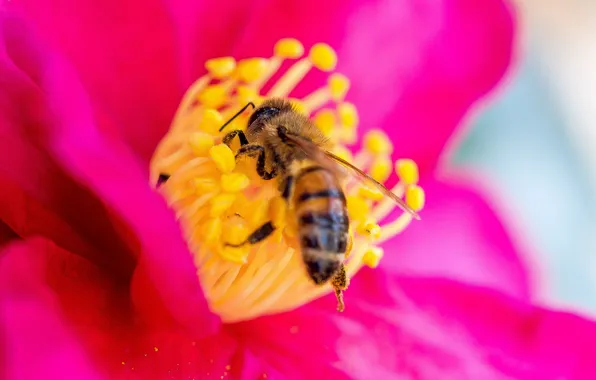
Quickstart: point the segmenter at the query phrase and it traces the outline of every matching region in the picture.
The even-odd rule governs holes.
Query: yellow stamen
[[[383,249],[379,247],[374,247],[372,246],[366,250],[363,259],[363,263],[368,266],[372,268],[376,268],[379,264],[380,261],[384,254],[384,253]]]
[[[330,137],[333,132],[334,128],[336,124],[336,119],[335,114],[333,110],[327,109],[323,109],[317,113],[314,117],[314,121],[315,125],[319,128],[324,135]]]
[[[267,60],[260,58],[252,58],[243,60],[238,63],[237,72],[238,76],[240,80],[248,83],[255,81],[261,77],[265,73],[267,69]]]
[[[359,119],[356,107],[351,103],[345,102],[337,105],[337,111],[341,120],[341,124],[347,128],[351,129],[356,127],[358,123]]]
[[[222,175],[221,180],[221,184],[223,191],[230,192],[237,192],[241,191],[245,189],[249,186],[250,182],[248,177],[244,174],[240,173],[228,173]]]
[[[227,98],[227,91],[226,87],[220,84],[215,84],[217,85],[212,85],[206,88],[199,94],[198,99],[201,103],[208,107],[213,108],[218,108],[222,106],[226,102]]]
[[[358,114],[355,105],[343,101],[350,84],[348,79],[340,74],[331,74],[326,84],[300,99],[288,96],[313,67],[325,71],[333,70],[337,62],[337,55],[329,46],[322,44],[313,45],[308,57],[300,58],[304,53],[303,45],[292,39],[283,39],[276,45],[272,57],[246,59],[237,62],[231,57],[210,60],[205,64],[208,74],[196,81],[184,96],[168,132],[158,146],[151,161],[150,178],[154,187],[160,174],[167,174],[170,178],[157,189],[166,199],[180,223],[197,268],[197,272],[211,309],[228,323],[289,310],[334,291],[342,309],[344,297],[349,309],[349,290],[343,294],[349,280],[363,265],[378,266],[383,253],[380,244],[402,232],[413,219],[409,214],[403,213],[394,220],[384,221],[395,208],[395,203],[375,188],[370,188],[350,177],[342,177],[350,224],[344,264],[346,276],[338,276],[323,286],[316,286],[306,272],[300,249],[301,231],[293,204],[280,197],[278,180],[264,181],[256,174],[254,158],[235,160],[235,152],[240,147],[236,139],[229,147],[221,142],[226,133],[235,129],[246,130],[250,109],[238,117],[220,133],[219,128],[249,101],[259,105],[265,97],[280,96],[290,99],[296,110],[308,116],[327,135],[330,150],[382,182],[387,179],[394,167],[400,181],[392,191],[417,211],[424,207],[424,192],[418,185],[418,169],[412,161],[402,160],[394,164],[389,158],[393,148],[391,141],[384,133],[374,130],[366,134],[362,150],[353,153],[345,146],[358,140]],[[274,228],[272,234],[253,246],[246,241],[249,235],[270,222]],[[285,59],[298,59],[286,72],[278,73]],[[279,77],[267,95],[263,94],[262,89],[274,77]]]
[[[275,55],[282,58],[286,58],[293,59],[301,57],[304,53],[304,48],[302,44],[298,40],[290,38],[285,38],[278,41],[274,47],[274,51]]]
[[[402,182],[407,185],[412,185],[417,183],[419,178],[418,167],[414,161],[410,159],[401,159],[396,161],[395,166],[396,172]]]
[[[370,172],[372,177],[379,182],[383,183],[388,179],[391,173],[393,164],[388,157],[381,156],[376,158],[375,159],[371,166]]]
[[[228,173],[234,170],[236,164],[234,154],[228,146],[224,144],[219,144],[209,149],[209,154],[212,159],[219,170],[224,173]]]
[[[211,59],[206,62],[205,67],[214,78],[218,79],[222,79],[229,76],[233,73],[236,66],[236,60],[232,57],[223,57],[221,58]]]
[[[189,143],[194,154],[198,156],[206,156],[209,152],[209,150],[213,147],[214,143],[214,139],[211,135],[201,132],[195,132],[190,136]]]
[[[379,155],[384,154],[384,155],[391,154],[393,148],[391,142],[385,133],[379,130],[372,130],[364,136],[364,145],[368,151],[375,155]]]
[[[328,81],[328,86],[331,97],[334,101],[339,102],[343,100],[350,87],[350,82],[348,78],[341,74],[337,73],[330,74]]]
[[[425,194],[422,188],[416,185],[412,185],[407,187],[406,194],[406,203],[415,211],[420,211],[424,207],[425,199]]]
[[[328,44],[319,43],[314,45],[311,49],[309,53],[309,57],[314,66],[323,71],[330,71],[334,69],[337,63],[337,56],[335,52]]]

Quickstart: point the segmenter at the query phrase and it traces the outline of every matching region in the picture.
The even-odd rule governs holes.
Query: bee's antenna
[[[237,117],[243,113],[249,106],[252,106],[253,109],[256,108],[253,102],[248,102],[245,106],[228,120],[219,130],[220,132]]]

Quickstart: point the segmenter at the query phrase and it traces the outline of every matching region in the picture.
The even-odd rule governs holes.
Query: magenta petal
[[[531,279],[526,271],[528,258],[525,253],[512,237],[512,231],[505,230],[505,225],[496,212],[495,206],[483,195],[482,188],[469,181],[457,180],[442,181],[434,180],[423,184],[426,194],[427,203],[422,213],[422,221],[412,223],[403,233],[383,245],[386,253],[380,265],[384,270],[414,276],[443,277],[493,288],[523,299],[529,297],[531,292]]]
[[[119,220],[133,236],[128,241],[144,265],[168,312],[179,322],[197,334],[209,332],[218,323],[218,319],[210,313],[196,274],[196,269],[173,215],[161,197],[149,188],[146,168],[140,166],[134,155],[123,145],[104,136],[98,128],[83,88],[66,63],[50,51],[42,47],[33,35],[27,33],[26,27],[15,18],[6,24],[8,44],[19,53],[20,60],[14,60],[36,83],[45,100],[51,107],[51,112],[41,113],[44,117],[34,130],[26,129],[20,132],[43,147],[51,159],[58,163],[62,169],[82,183],[106,205],[118,215]]]
[[[267,321],[269,325],[288,324],[284,322],[292,313],[298,333],[306,326],[302,339],[310,341],[310,345],[324,345],[337,354],[336,366],[343,369],[351,378],[416,379],[426,380],[445,379],[590,379],[596,377],[596,366],[589,351],[596,334],[596,325],[592,322],[570,314],[543,309],[511,298],[492,290],[464,285],[447,280],[427,278],[410,278],[388,275],[380,270],[364,269],[352,279],[350,287],[345,294],[347,305],[344,314],[334,312],[335,300],[333,296],[323,298],[283,317],[280,323],[275,315]],[[320,332],[311,327],[315,315]],[[337,331],[335,337],[329,333],[328,329]],[[282,335],[283,345],[289,339]],[[336,340],[325,340],[330,337]]]
[[[502,0],[472,1],[468,0],[328,1],[313,1],[264,2],[254,9],[235,52],[236,56],[265,55],[271,54],[273,44],[281,37],[297,37],[308,47],[317,42],[327,42],[337,49],[339,59],[338,70],[350,77],[353,85],[347,98],[359,108],[362,129],[384,128],[391,136],[400,157],[409,157],[416,160],[424,173],[433,167],[446,142],[472,104],[493,87],[502,76],[510,61],[514,28],[511,13]],[[297,93],[300,95],[323,83],[323,75],[311,73]]]
[[[0,253],[0,303],[1,313],[0,326],[2,337],[0,353],[2,365],[3,379],[16,379],[55,378],[100,379],[102,371],[94,367],[83,346],[65,320],[59,303],[53,291],[45,281],[45,266],[49,245],[40,238],[10,245]]]
[[[173,23],[164,2],[160,0],[132,1],[48,1],[26,0],[17,2],[22,8],[28,19],[32,20],[42,36],[68,57],[77,69],[83,83],[95,105],[97,112],[108,114],[119,128],[115,131],[113,126],[103,125],[113,133],[119,133],[147,162],[159,138],[167,129],[180,95],[180,85],[177,72],[177,56]]]

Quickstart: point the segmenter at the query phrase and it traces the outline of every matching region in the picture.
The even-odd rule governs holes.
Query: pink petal
[[[254,344],[262,344],[262,350],[284,353],[287,361],[302,375],[305,368],[315,368],[319,359],[344,372],[344,376],[355,379],[419,379],[423,380],[446,379],[557,379],[561,378],[590,379],[596,375],[596,367],[589,354],[589,347],[596,336],[596,324],[576,316],[536,307],[493,291],[433,278],[410,278],[390,276],[380,270],[363,269],[353,280],[345,295],[347,304],[345,313],[335,313],[335,298],[329,296],[289,313],[263,318],[242,324],[242,334]],[[313,351],[310,361],[303,361]],[[270,360],[276,356],[267,354]]]
[[[437,276],[494,288],[515,297],[526,299],[531,295],[531,281],[532,273],[528,274],[526,262],[528,257],[507,229],[497,213],[494,204],[483,195],[483,189],[470,181],[456,180],[452,179],[447,181],[433,180],[423,184],[426,194],[426,207],[421,211],[422,220],[411,224],[404,233],[384,244],[385,255],[380,265],[384,270],[415,276]]]
[[[122,254],[129,250],[122,236],[114,227],[119,221],[108,208],[84,187],[72,180],[43,149],[43,134],[39,126],[50,123],[50,99],[46,98],[36,83],[44,69],[44,61],[23,25],[7,13],[1,13],[0,18],[0,75],[2,82],[0,89],[0,179],[0,219],[19,236],[45,236],[66,249],[111,267],[120,272],[132,271],[132,255]],[[30,42],[25,45],[21,41]]]
[[[15,33],[7,33],[8,45],[16,48],[21,57],[28,57],[26,61],[15,61],[31,77],[36,79],[36,83],[51,108],[51,113],[42,108],[44,118],[35,131],[25,129],[21,131],[29,141],[36,141],[46,150],[49,157],[60,165],[61,170],[73,176],[118,215],[120,221],[133,236],[127,239],[135,253],[140,257],[143,270],[147,271],[151,282],[168,313],[176,320],[197,334],[207,333],[217,326],[218,319],[210,313],[196,274],[196,269],[173,215],[161,197],[148,187],[147,169],[140,166],[131,152],[122,144],[103,136],[98,128],[84,91],[71,69],[59,57],[41,46],[34,35],[27,33],[26,27],[15,18],[7,29]]]
[[[240,31],[246,14],[251,6],[250,2],[229,2],[170,0],[118,1],[114,0],[100,1],[56,0],[52,1],[24,0],[18,2],[26,16],[33,21],[39,32],[65,55],[76,68],[97,112],[109,115],[111,120],[103,122],[100,126],[107,132],[121,135],[140,157],[143,163],[148,162],[158,141],[168,129],[174,112],[184,90],[202,72],[205,60],[212,57],[229,54],[231,47]]]
[[[476,1],[466,0],[399,0],[379,0],[375,1],[317,1],[263,2],[253,9],[244,33],[235,50],[235,56],[269,55],[274,42],[283,37],[297,37],[308,47],[317,42],[327,42],[337,49],[339,59],[338,70],[352,79],[352,86],[348,98],[358,106],[362,129],[383,127],[391,136],[400,157],[410,157],[416,160],[424,173],[433,167],[446,142],[472,104],[493,87],[502,76],[510,61],[514,26],[509,9],[501,0]],[[319,74],[311,74],[296,94],[301,95],[321,85],[324,77]]]
[[[49,375],[54,378],[104,379],[101,370],[95,366],[76,334],[69,326],[69,322],[63,318],[60,301],[48,282],[47,265],[59,266],[62,252],[43,239],[33,239],[25,242],[12,244],[5,248],[0,255],[0,303],[2,310],[0,328],[3,332],[1,346],[4,379],[24,379],[45,378]]]

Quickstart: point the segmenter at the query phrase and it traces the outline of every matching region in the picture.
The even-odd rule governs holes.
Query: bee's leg
[[[156,184],[156,187],[159,187],[166,182],[170,178],[170,174],[160,173]]]
[[[269,180],[277,176],[278,172],[279,160],[272,160],[272,166],[270,171],[266,171],[265,167],[266,161],[265,151],[264,147],[259,145],[253,144],[243,145],[237,152],[236,155],[236,159],[245,156],[253,157],[257,156],[257,160],[256,167],[257,172],[260,177],[265,180]]]
[[[281,184],[280,189],[280,191],[284,200],[288,201],[293,191],[294,185],[294,176],[287,176]]]
[[[345,309],[345,306],[343,298],[343,293],[347,288],[349,284],[349,279],[346,272],[343,262],[340,267],[336,272],[331,280],[331,284],[335,291],[335,294],[338,302],[338,306],[337,310],[342,313]]]
[[[225,135],[223,139],[223,143],[229,146],[234,138],[234,137],[238,136],[241,146],[243,146],[249,144],[249,143],[243,131],[241,130],[234,130]]]
[[[239,244],[235,245],[226,243],[227,246],[238,247],[242,246],[245,244],[249,244],[253,245],[263,240],[269,236],[274,232],[275,228],[271,222],[266,222],[249,235],[245,241]]]

